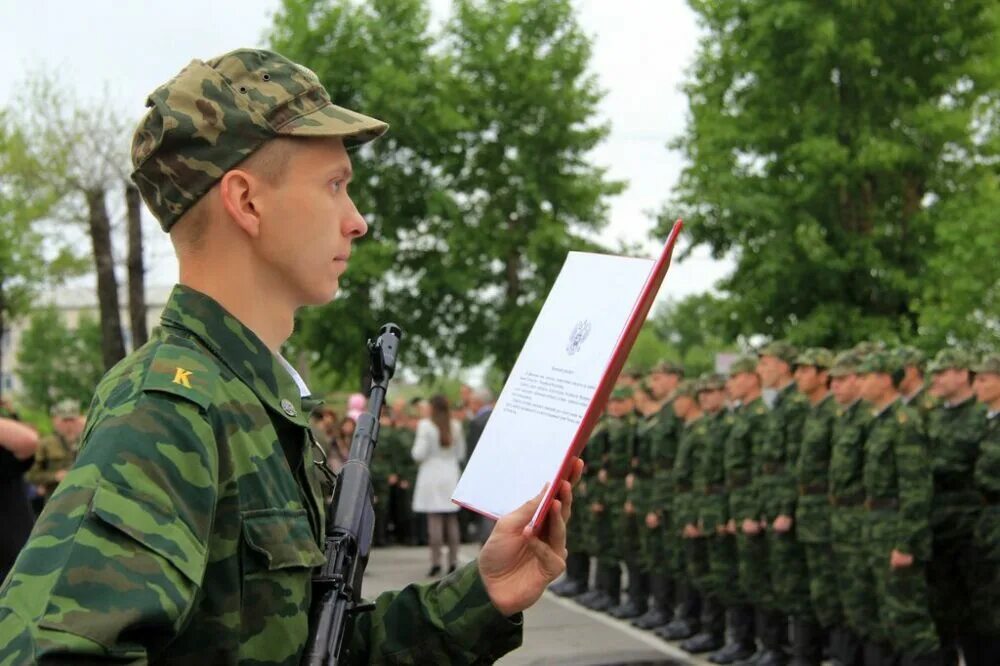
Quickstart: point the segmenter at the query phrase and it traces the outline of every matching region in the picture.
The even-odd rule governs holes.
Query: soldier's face
[[[683,396],[679,396],[673,403],[674,412],[677,417],[685,420],[695,404],[694,399],[689,396],[685,395]]]
[[[283,286],[291,301],[299,305],[323,304],[332,300],[338,290],[340,278],[347,269],[353,240],[366,234],[367,226],[347,192],[352,173],[350,161],[341,139],[316,139],[296,142],[283,177],[277,184],[264,184],[262,194],[255,198],[254,204],[260,217],[260,233],[256,248],[262,264],[273,276],[274,282]]]
[[[994,373],[981,373],[976,375],[973,386],[979,401],[989,405],[1000,401],[1000,374]]]
[[[777,388],[781,382],[782,378],[786,376],[789,370],[789,366],[785,361],[773,356],[765,355],[760,357],[757,367],[757,372],[761,378],[763,387],[768,388]]]
[[[858,398],[859,390],[859,381],[857,376],[852,374],[832,378],[831,383],[831,390],[838,404],[845,405],[849,404]]]
[[[963,369],[958,369],[950,368],[933,374],[932,382],[931,393],[937,397],[947,400],[968,387],[968,380],[969,374],[967,370]]]
[[[716,412],[723,408],[725,400],[725,394],[724,390],[715,389],[699,393],[699,406],[705,411]]]
[[[882,399],[891,386],[891,377],[885,373],[868,372],[861,375],[860,384],[861,397],[868,402],[876,403],[882,400]]]
[[[655,372],[649,376],[650,386],[652,390],[654,398],[658,400],[666,397],[670,392],[674,390],[679,382],[679,377],[674,374]]]
[[[804,393],[811,393],[819,389],[827,383],[827,374],[813,366],[798,366],[795,371],[794,377],[799,390]]]
[[[53,420],[53,427],[60,435],[66,439],[72,440],[77,438],[81,435],[84,428],[84,419],[74,417],[66,418],[58,417]]]

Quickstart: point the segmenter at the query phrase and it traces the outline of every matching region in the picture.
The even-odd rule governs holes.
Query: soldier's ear
[[[240,169],[232,169],[224,174],[219,183],[219,190],[222,204],[230,221],[251,237],[258,238],[260,231],[260,214],[254,203],[254,197],[259,186],[259,179],[250,172]]]

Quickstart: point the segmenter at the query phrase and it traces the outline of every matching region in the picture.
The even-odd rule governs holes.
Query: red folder
[[[655,263],[635,305],[577,431],[557,476],[548,487],[546,493],[529,526],[533,533],[537,534],[541,528],[561,480],[569,478],[571,461],[582,452],[606,404],[607,400],[646,319],[669,267],[674,247],[683,226],[682,220],[677,220],[668,236],[663,251]]]

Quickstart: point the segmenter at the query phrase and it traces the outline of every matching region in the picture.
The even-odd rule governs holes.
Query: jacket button
[[[293,417],[296,416],[296,411],[294,407],[291,402],[287,399],[282,399],[280,405],[283,411],[288,415]]]

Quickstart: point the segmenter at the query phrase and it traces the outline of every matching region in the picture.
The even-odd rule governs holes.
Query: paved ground
[[[675,666],[694,664],[704,665],[710,662],[692,658],[678,648],[642,631],[602,614],[585,610],[574,603],[547,593],[542,600],[526,613],[524,643],[521,648],[497,662],[503,666],[554,665],[595,666],[599,665],[636,664]],[[397,548],[377,549],[370,559],[363,590],[365,598],[372,598],[384,590],[400,588],[413,581],[428,581],[425,575],[430,563],[426,548]],[[461,562],[471,561],[476,555],[478,546],[464,545],[461,552]]]

